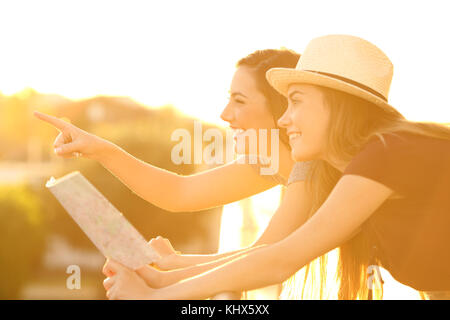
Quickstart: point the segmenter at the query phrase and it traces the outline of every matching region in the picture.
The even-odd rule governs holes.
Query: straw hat
[[[266,77],[270,84],[280,93],[287,97],[288,85],[295,83],[304,83],[322,86],[342,91],[367,100],[389,111],[399,113],[388,104],[388,95],[393,73],[393,66],[390,60],[379,48],[367,41],[357,37],[346,35],[329,35],[313,39],[308,45],[299,60],[296,68],[273,68],[267,71]]]

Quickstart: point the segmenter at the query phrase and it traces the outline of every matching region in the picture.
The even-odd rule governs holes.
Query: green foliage
[[[42,205],[39,199],[31,190],[24,186],[4,186],[0,188],[0,299],[15,299],[19,297],[21,287],[30,279],[33,269],[38,263],[44,249],[45,243],[45,237],[44,218],[42,210]]]

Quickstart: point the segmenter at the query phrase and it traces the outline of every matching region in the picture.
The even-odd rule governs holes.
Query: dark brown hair
[[[253,73],[258,89],[263,93],[266,99],[268,108],[269,108],[275,122],[276,127],[278,128],[277,120],[284,114],[287,107],[287,99],[273,88],[266,79],[266,73],[269,69],[278,67],[287,68],[295,68],[296,65],[301,55],[289,49],[267,49],[265,50],[258,50],[241,59],[237,63],[237,67],[245,66],[250,68]],[[283,142],[289,147],[288,138],[285,130],[280,130],[280,140]]]

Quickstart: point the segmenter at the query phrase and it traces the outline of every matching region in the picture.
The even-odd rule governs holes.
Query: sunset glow
[[[411,119],[450,122],[450,110],[445,107],[446,77],[450,70],[450,50],[445,41],[450,26],[442,2],[432,1],[425,7],[419,2],[409,2],[406,10],[401,2],[380,1],[368,10],[361,1],[317,1],[313,2],[291,1],[229,1],[220,3],[207,1],[168,1],[160,2],[124,1],[27,1],[1,2],[0,35],[3,49],[0,58],[0,92],[12,94],[28,86],[44,93],[53,93],[77,99],[103,94],[128,96],[148,106],[172,104],[185,113],[204,120],[224,125],[218,116],[225,104],[234,66],[238,59],[257,49],[288,47],[301,53],[309,40],[319,35],[341,33],[360,36],[376,44],[390,57],[394,65],[394,75],[390,98],[391,103]]]
[[[19,0],[0,2],[0,94],[19,96],[30,88],[40,93],[57,95],[76,100],[102,95],[128,97],[149,108],[156,108],[172,105],[181,113],[221,127],[228,127],[228,123],[220,119],[221,112],[227,103],[229,89],[237,61],[258,49],[287,48],[302,53],[310,39],[327,34],[349,34],[363,38],[377,45],[391,60],[394,66],[394,75],[388,102],[410,120],[450,123],[450,109],[446,95],[450,71],[449,20],[445,1],[425,1],[394,2],[390,0],[380,0],[368,10],[365,2],[356,0],[346,1],[251,0],[245,1],[232,0],[219,2],[203,0],[179,1],[84,1],[27,1]],[[224,206],[221,221],[219,251],[224,252],[248,246],[261,234],[280,203],[282,187],[278,186],[254,197]],[[384,268],[382,272],[385,283],[385,299],[419,299],[417,291],[397,283]],[[252,297],[273,299],[274,290],[266,295],[255,293]],[[160,139],[171,140],[169,135]]]

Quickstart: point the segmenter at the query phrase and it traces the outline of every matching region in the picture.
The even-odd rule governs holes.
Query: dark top
[[[362,176],[381,183],[394,191],[399,196],[385,201],[362,226],[362,231],[368,234],[382,267],[386,268],[396,280],[417,290],[429,291],[450,290],[450,140],[440,139],[402,132],[384,135],[385,145],[378,137],[371,139],[363,149],[345,169],[344,173]]]

